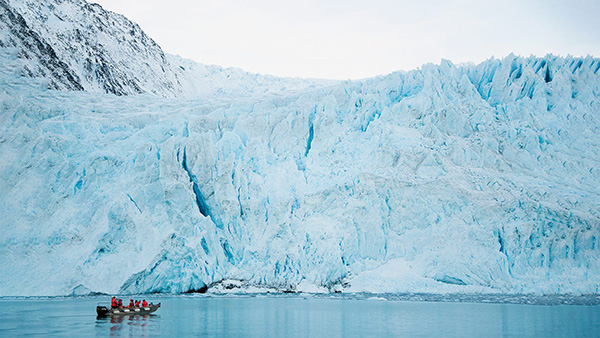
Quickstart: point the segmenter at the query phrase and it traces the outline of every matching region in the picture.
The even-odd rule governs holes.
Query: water
[[[215,337],[353,337],[357,336],[372,337],[600,337],[600,305],[542,305],[499,303],[473,303],[460,298],[460,302],[438,301],[391,300],[375,297],[323,297],[288,295],[245,297],[228,296],[212,297],[203,296],[145,296],[154,302],[162,302],[162,306],[155,315],[118,318],[96,318],[95,308],[98,302],[108,303],[108,297],[25,299],[0,299],[0,337],[64,336],[73,337],[105,336],[160,337],[202,336]]]

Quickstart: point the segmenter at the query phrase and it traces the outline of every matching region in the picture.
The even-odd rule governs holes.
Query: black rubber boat
[[[105,306],[97,305],[97,313],[98,317],[121,316],[143,315],[147,315],[153,313],[161,306],[161,302],[157,304],[151,304],[145,307],[127,308],[108,308]]]

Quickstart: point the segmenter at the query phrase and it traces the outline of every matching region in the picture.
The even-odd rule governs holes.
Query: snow
[[[0,296],[68,295],[95,292],[115,293],[184,292],[208,288],[208,292],[262,292],[266,290],[312,292],[427,293],[599,293],[600,190],[600,137],[600,60],[594,58],[510,56],[473,65],[454,66],[450,61],[369,79],[342,82],[277,78],[198,64],[172,56],[164,56],[169,64],[179,64],[180,93],[158,85],[142,94],[118,97],[92,88],[86,91],[49,91],[47,77],[21,77],[31,64],[18,57],[20,46],[0,47],[0,230]]]
[[[181,292],[198,289],[228,279],[243,281],[247,287],[314,292],[326,290],[349,292],[484,292],[593,293],[598,291],[598,138],[598,76],[594,73],[595,59],[509,57],[469,67],[427,65],[415,71],[290,93],[258,94],[254,101],[244,97],[225,102],[219,97],[183,100],[142,95],[126,97],[80,92],[56,92],[18,76],[19,61],[11,50],[3,51],[1,154],[2,226],[0,290],[1,295],[62,295],[89,289],[96,292]],[[553,81],[545,83],[543,71],[534,72],[542,60],[553,69]],[[523,72],[520,79],[511,80],[510,69],[519,64]],[[520,88],[534,87],[532,97],[521,96]],[[583,62],[574,73],[572,65]]]
[[[454,281],[442,278],[448,276],[434,276],[434,278],[426,278],[426,273],[421,266],[401,258],[392,259],[377,267],[365,271],[353,279],[346,292],[363,293],[473,293],[497,293],[501,291],[487,286],[477,285],[470,285],[458,284]]]
[[[21,72],[24,76],[45,78],[49,88],[65,90],[83,90],[91,92],[125,95],[148,93],[164,97],[193,98],[209,96],[254,96],[268,92],[277,93],[331,84],[335,81],[303,79],[289,79],[249,73],[233,68],[224,69],[218,66],[203,65],[175,56],[165,54],[160,47],[133,22],[119,14],[104,10],[100,5],[87,3],[83,0],[8,0],[0,6],[0,47],[17,47],[24,65]]]

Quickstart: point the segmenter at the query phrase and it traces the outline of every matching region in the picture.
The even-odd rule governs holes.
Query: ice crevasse
[[[244,288],[261,287],[300,291],[399,292],[599,293],[600,278],[600,183],[600,60],[594,58],[509,56],[475,65],[429,64],[416,70],[356,81],[324,83],[288,92],[211,96],[188,99],[161,98],[147,94],[120,97],[97,93],[46,90],[42,80],[20,78],[21,64],[13,49],[3,48],[0,81],[0,230],[0,295],[64,295],[80,289],[111,293],[182,292],[205,289],[225,280],[235,280]]]

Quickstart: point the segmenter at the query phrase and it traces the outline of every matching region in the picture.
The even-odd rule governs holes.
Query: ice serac
[[[46,80],[21,76],[31,65],[23,60],[19,47],[0,47],[0,230],[0,295],[65,295],[92,292],[122,293],[245,290],[288,290],[322,292],[436,292],[598,293],[600,284],[600,157],[600,60],[595,58],[509,56],[475,65],[454,65],[450,61],[369,79],[339,83],[275,78],[199,64],[167,55],[171,63],[183,65],[182,95],[193,87],[202,93],[198,99],[168,99],[170,91],[117,97],[92,90],[69,92],[48,90]]]
[[[14,49],[2,52],[2,111],[0,128],[2,237],[0,245],[0,295],[70,294],[83,287],[99,292],[180,292],[217,289],[218,282],[236,280],[235,287],[309,290],[392,292],[488,292],[597,293],[600,273],[599,170],[599,59],[590,58],[524,58],[513,56],[472,66],[456,66],[449,62],[375,78],[283,94],[231,99],[173,100],[147,96],[121,97],[82,92],[73,94],[45,90],[38,84],[18,76],[22,66]]]

